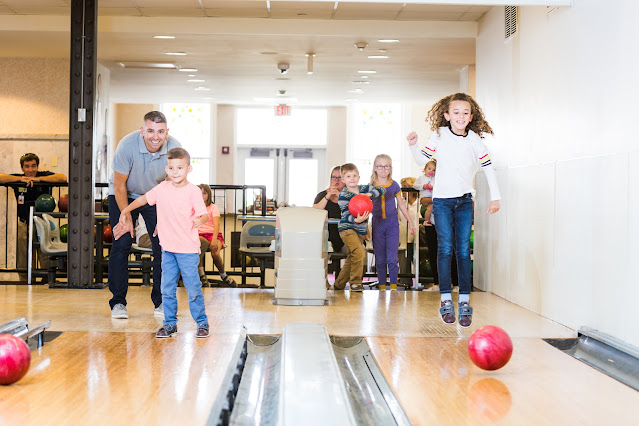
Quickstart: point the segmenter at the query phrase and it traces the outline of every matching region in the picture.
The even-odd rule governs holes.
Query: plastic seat
[[[265,269],[266,261],[274,259],[274,253],[270,249],[271,242],[274,238],[275,232],[275,226],[271,223],[260,221],[248,221],[242,229],[240,237],[240,246],[239,250],[242,255],[242,259],[241,263],[242,267],[242,285],[246,285],[246,255],[256,258],[260,263],[260,276],[261,280],[260,285],[264,288],[265,276]]]
[[[50,226],[50,230],[49,234],[52,242],[57,245],[58,244],[64,244],[66,247],[66,243],[61,242],[59,225],[57,220],[49,214],[43,213],[41,217],[49,221]]]
[[[48,268],[48,284],[53,286],[56,282],[56,269],[63,266],[63,259],[67,257],[67,244],[59,241],[59,230],[55,221],[35,216],[33,218],[40,245],[41,252],[49,257]],[[57,242],[55,238],[56,234],[55,229],[57,229]],[[52,219],[50,215],[45,215]]]

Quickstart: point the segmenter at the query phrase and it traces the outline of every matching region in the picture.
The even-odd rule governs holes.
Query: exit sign
[[[287,105],[279,105],[275,107],[275,115],[278,116],[290,116],[291,114],[291,107]]]

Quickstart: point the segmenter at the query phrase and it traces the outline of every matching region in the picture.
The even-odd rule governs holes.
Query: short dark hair
[[[146,121],[151,121],[157,123],[167,123],[166,117],[165,116],[162,112],[158,111],[151,111],[144,115],[144,123],[146,123]]]
[[[25,162],[36,161],[36,166],[39,166],[39,158],[36,154],[32,153],[26,153],[21,156],[20,160],[20,164],[21,168],[22,168]]]
[[[188,164],[190,164],[190,154],[183,148],[177,147],[179,148],[174,148],[168,151],[167,156],[167,160],[174,159],[186,159]]]

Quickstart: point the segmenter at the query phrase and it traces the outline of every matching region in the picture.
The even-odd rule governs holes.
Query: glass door
[[[315,195],[325,186],[319,183],[325,183],[327,174],[325,149],[311,148],[261,148],[238,148],[238,180],[245,185],[266,185],[266,198],[276,200],[278,205],[312,206]]]

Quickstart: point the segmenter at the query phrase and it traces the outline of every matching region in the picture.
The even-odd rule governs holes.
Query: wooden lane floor
[[[415,425],[486,425],[493,424],[516,425],[584,425],[637,424],[636,413],[630,408],[639,405],[639,393],[562,352],[539,339],[513,339],[514,348],[512,357],[508,364],[500,370],[489,372],[475,367],[467,356],[467,338],[412,338],[368,337],[367,341],[372,353],[411,421]]]
[[[543,342],[541,338],[577,337],[575,331],[488,293],[473,293],[471,299],[475,312],[473,326],[467,329],[443,324],[438,316],[439,294],[432,292],[366,291],[362,294],[329,291],[330,305],[321,307],[273,306],[273,290],[239,289],[203,289],[212,333],[208,340],[198,341],[194,338],[195,325],[190,316],[184,288],[178,290],[179,312],[178,337],[167,340],[156,340],[152,335],[161,324],[161,319],[154,317],[149,288],[131,287],[127,298],[130,320],[111,320],[108,306],[109,290],[49,289],[43,286],[0,286],[0,324],[24,315],[33,326],[51,320],[51,329],[66,332],[35,354],[31,371],[19,384],[0,388],[0,424],[26,424],[4,416],[26,411],[42,424],[64,424],[67,418],[79,419],[66,424],[102,423],[117,424],[203,424],[212,403],[220,367],[242,325],[249,334],[281,334],[284,324],[307,320],[325,325],[331,335],[365,336],[377,361],[413,424],[606,424],[621,420],[631,424],[637,421],[629,408],[639,404],[639,394]],[[491,323],[504,328],[514,340],[514,354],[508,365],[495,372],[484,372],[471,365],[466,353],[467,339],[477,327]]]
[[[331,335],[352,336],[437,337],[468,337],[479,326],[490,324],[502,327],[513,337],[546,337],[553,338],[576,337],[576,332],[489,293],[474,292],[471,301],[475,310],[473,326],[467,329],[443,324],[438,315],[440,295],[434,292],[373,291],[351,294],[347,291],[329,292],[329,305],[320,307],[276,306],[272,304],[273,290],[213,288],[205,288],[203,292],[212,333],[236,332],[238,326],[245,326],[248,334],[281,334],[283,326],[289,322],[306,321],[324,324]],[[24,315],[33,325],[51,320],[51,329],[61,331],[152,332],[161,326],[161,319],[153,316],[149,287],[130,287],[127,299],[129,320],[111,320],[108,304],[111,295],[108,289],[94,290],[49,289],[44,286],[0,286],[0,324]],[[184,288],[178,288],[178,327],[181,332],[194,332],[195,325],[190,315]]]
[[[66,332],[32,354],[32,363],[29,373],[20,381],[10,386],[0,386],[0,425],[82,425],[94,424],[127,425],[133,424],[148,425],[176,424],[195,425],[205,424],[231,357],[232,349],[242,334],[216,334],[207,339],[196,339],[192,333],[183,333],[172,339],[156,340],[153,333]]]

